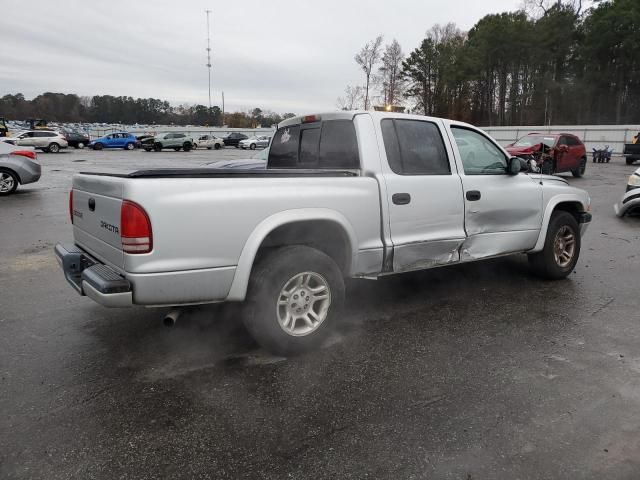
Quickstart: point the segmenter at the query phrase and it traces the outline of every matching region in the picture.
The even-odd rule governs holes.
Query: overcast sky
[[[297,113],[333,109],[347,84],[362,84],[362,75],[352,58],[362,45],[381,33],[387,42],[396,37],[406,54],[416,48],[429,28],[437,23],[453,22],[466,31],[485,14],[516,10],[523,0],[296,0],[240,0],[234,1],[202,0],[174,1],[69,0],[62,2],[47,0],[12,1],[1,0],[0,27],[3,42],[0,54],[0,95],[22,92],[28,99],[45,91],[76,93],[82,95],[105,94],[167,99],[174,104],[208,102],[206,58],[206,9],[212,10],[213,104],[220,104],[220,92],[224,89],[227,111],[244,110],[254,107]]]

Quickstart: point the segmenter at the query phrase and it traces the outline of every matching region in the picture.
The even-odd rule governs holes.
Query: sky
[[[212,104],[219,105],[224,90],[226,111],[246,110],[257,107],[282,113],[333,110],[346,85],[363,84],[364,77],[352,58],[366,42],[382,33],[386,43],[396,37],[406,54],[416,48],[432,25],[453,22],[466,31],[486,14],[517,10],[523,0],[324,0],[317,1],[253,0],[223,1],[213,0],[153,1],[91,0],[58,2],[50,0],[0,0],[0,30],[3,40],[0,52],[0,95],[19,92],[30,98],[47,91],[85,95],[104,94],[160,98],[176,104],[208,104],[208,81],[206,63],[206,9],[211,10],[212,72]]]

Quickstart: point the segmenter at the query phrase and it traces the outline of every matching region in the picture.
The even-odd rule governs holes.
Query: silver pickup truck
[[[342,112],[293,118],[280,124],[271,144],[264,169],[156,169],[123,174],[80,173],[74,176],[69,205],[75,244],[57,244],[55,253],[68,281],[80,293],[107,307],[148,306],[179,306],[220,302],[245,302],[244,322],[257,341],[274,353],[289,354],[311,349],[321,343],[338,320],[345,293],[344,278],[353,277],[375,279],[381,276],[526,252],[535,272],[548,279],[565,278],[578,261],[582,235],[591,219],[589,195],[584,191],[570,186],[563,178],[528,173],[525,161],[510,157],[490,136],[470,125],[450,120],[380,112]]]

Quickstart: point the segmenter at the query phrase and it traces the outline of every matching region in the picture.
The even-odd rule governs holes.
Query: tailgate
[[[73,181],[73,202],[72,206],[74,238],[75,243],[100,260],[115,267],[122,269],[124,264],[120,232],[120,213],[122,201],[122,179],[117,177],[86,175],[75,175]]]

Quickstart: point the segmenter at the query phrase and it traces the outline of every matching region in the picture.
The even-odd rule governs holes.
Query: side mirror
[[[567,152],[569,149],[567,145],[560,145],[558,148],[559,151],[562,152]]]
[[[528,167],[526,161],[518,157],[511,157],[508,162],[507,171],[508,175],[518,175],[522,171],[527,171]]]

